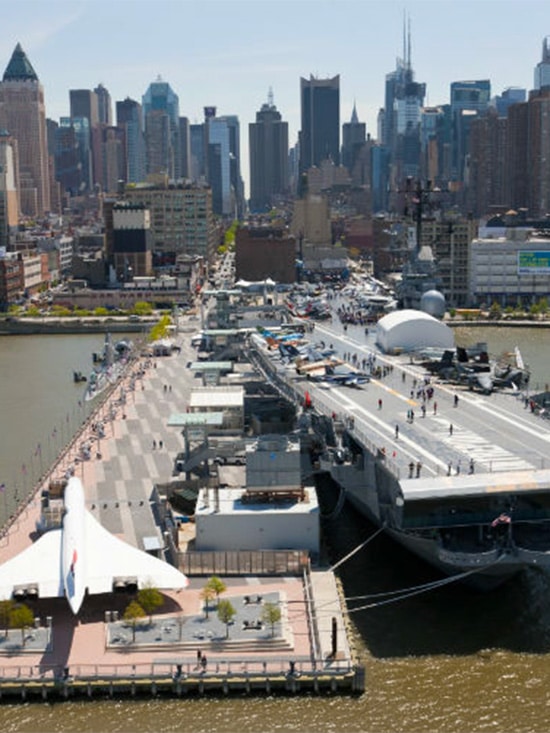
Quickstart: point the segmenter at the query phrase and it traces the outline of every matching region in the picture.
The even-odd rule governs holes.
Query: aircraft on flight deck
[[[39,598],[61,597],[65,596],[74,614],[78,613],[86,594],[111,593],[120,583],[134,585],[140,588],[151,586],[160,589],[180,590],[188,586],[188,578],[173,566],[134,547],[113,535],[101,525],[85,507],[84,491],[80,479],[73,477],[67,483],[64,495],[64,514],[61,528],[49,530],[29,547],[13,558],[0,565],[0,600],[31,594]]]

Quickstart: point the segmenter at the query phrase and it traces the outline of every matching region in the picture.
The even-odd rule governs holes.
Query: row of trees
[[[218,618],[226,627],[226,638],[229,638],[229,628],[237,612],[232,603],[226,599],[219,599],[226,590],[226,584],[216,575],[210,577],[201,591],[201,597],[206,618],[208,619],[213,599],[216,598],[216,610]],[[155,587],[147,587],[140,590],[137,594],[136,599],[131,601],[125,610],[123,616],[124,621],[132,627],[134,642],[136,627],[142,619],[149,615],[149,625],[153,625],[152,614],[163,604],[163,596]],[[274,636],[276,623],[281,620],[281,611],[278,605],[267,602],[262,605],[261,620],[271,628],[271,635]],[[183,625],[183,617],[179,620]]]

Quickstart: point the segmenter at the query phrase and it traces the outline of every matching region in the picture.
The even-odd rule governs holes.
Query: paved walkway
[[[196,355],[184,334],[180,336],[181,353],[150,359],[142,377],[137,375],[145,360],[140,360],[94,417],[56,469],[55,477],[61,477],[71,464],[82,479],[89,509],[108,530],[141,549],[145,538],[156,537],[162,542],[160,531],[155,523],[149,502],[154,483],[163,483],[171,477],[175,455],[183,449],[183,438],[179,429],[166,427],[171,413],[185,413],[191,388],[201,383],[186,366]],[[116,612],[120,619],[130,599],[127,595],[92,596],[85,599],[78,620],[72,614],[64,598],[33,602],[33,610],[44,625],[47,617],[52,617],[53,639],[50,650],[38,651],[30,644],[17,653],[12,649],[9,659],[2,660],[0,645],[0,668],[27,666],[33,670],[68,666],[72,668],[90,665],[150,664],[153,657],[149,641],[155,642],[154,660],[179,660],[191,665],[197,648],[210,649],[215,638],[218,642],[222,627],[215,614],[205,624],[201,595],[206,578],[192,578],[188,589],[180,593],[165,593],[165,603],[155,616],[153,627],[136,633],[142,643],[134,644],[113,642],[113,624],[105,624],[105,611]],[[316,636],[322,660],[332,652],[332,618],[337,619],[340,656],[349,659],[349,650],[341,617],[335,580],[331,573],[312,573],[312,599],[305,592],[301,577],[263,578],[249,577],[223,579],[229,589],[224,596],[235,600],[240,613],[229,633],[234,640],[245,641],[257,632],[245,628],[244,621],[257,621],[258,609],[244,604],[244,596],[286,599],[284,618],[280,631],[293,658],[307,660],[313,656],[312,634]],[[35,525],[40,513],[40,487],[32,500],[19,515],[9,531],[0,541],[0,563],[18,553],[36,537]],[[260,638],[256,651],[234,644],[223,650],[223,658],[243,659],[243,655],[260,659],[280,659],[282,649],[271,650]],[[74,464],[81,442],[93,440],[92,459]],[[105,424],[105,435],[98,443],[91,426],[99,419]],[[311,602],[317,625],[317,632],[309,626],[306,605]],[[186,646],[192,644],[194,650],[181,649],[178,620],[185,616],[181,631]],[[184,329],[189,335],[197,330],[197,323],[186,322]],[[163,631],[175,623],[178,633]],[[122,633],[126,639],[133,631],[127,628]],[[204,639],[198,637],[198,627],[204,632]]]

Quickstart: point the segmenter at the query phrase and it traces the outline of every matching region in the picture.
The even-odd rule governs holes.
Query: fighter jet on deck
[[[108,532],[85,507],[84,491],[80,480],[74,477],[69,480],[64,492],[64,514],[61,528],[48,531],[28,548],[13,558],[0,565],[0,601],[21,595],[33,595],[39,598],[61,597],[65,596],[74,614],[78,613],[86,594],[110,593],[120,584],[130,584],[142,588],[150,585],[159,589],[181,590],[188,585],[188,578],[173,566],[132,546]]]

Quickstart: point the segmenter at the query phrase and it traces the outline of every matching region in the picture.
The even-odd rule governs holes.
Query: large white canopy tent
[[[420,348],[431,347],[436,347],[453,349],[455,345],[453,330],[448,326],[434,317],[422,311],[410,309],[392,311],[377,322],[376,343],[384,353],[410,352]]]

